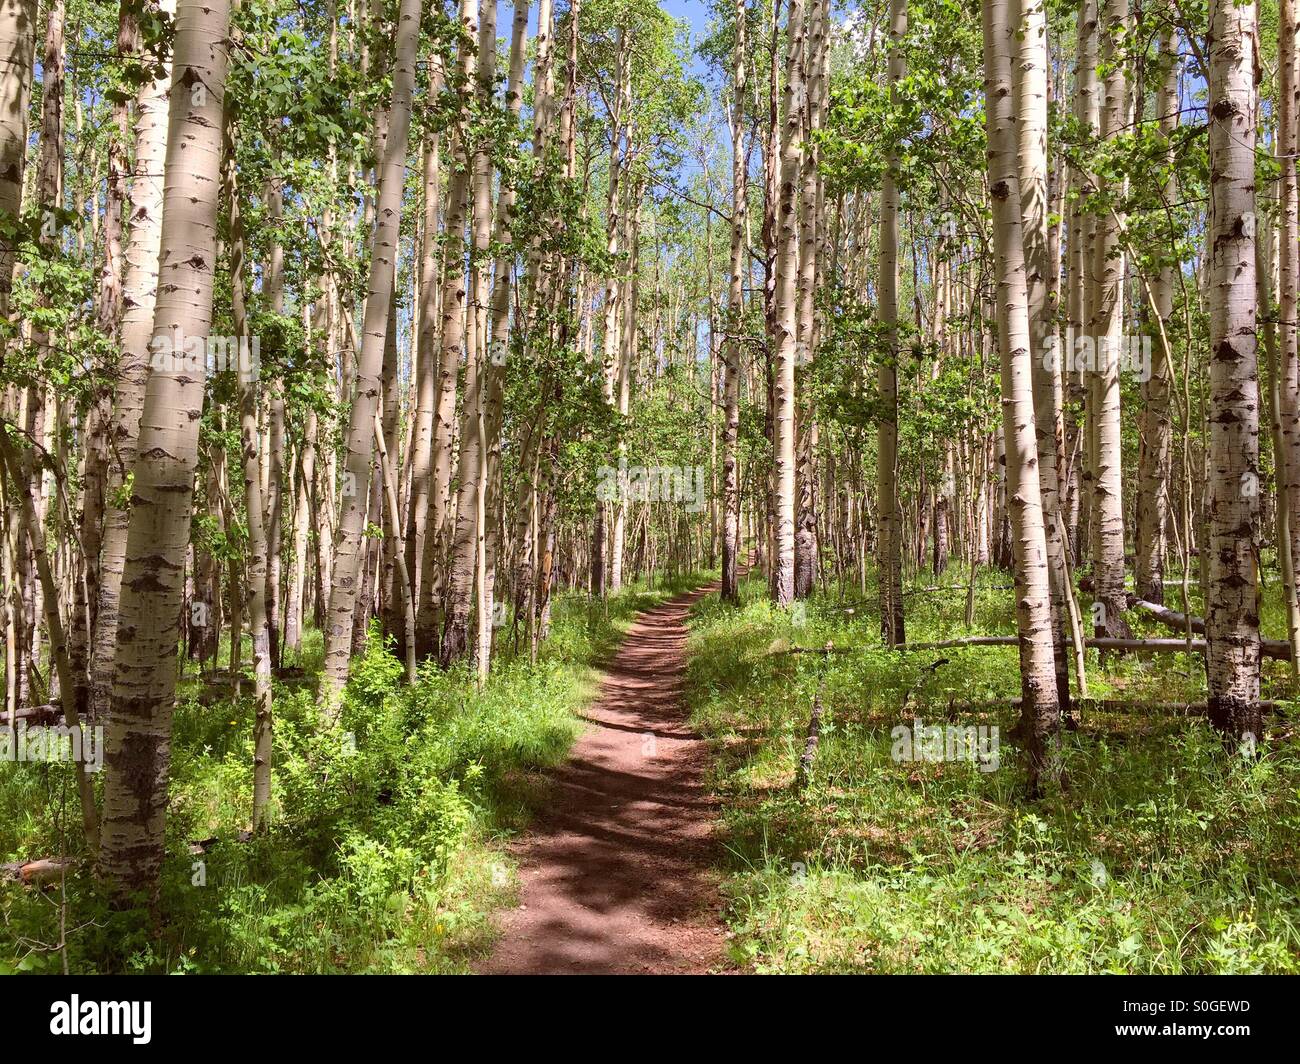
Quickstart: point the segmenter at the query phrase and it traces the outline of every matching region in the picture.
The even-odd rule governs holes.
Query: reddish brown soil
[[[532,829],[513,848],[520,861],[521,904],[505,916],[502,941],[480,971],[493,974],[585,973],[705,973],[725,966],[725,942],[714,867],[713,804],[704,783],[707,756],[704,741],[687,727],[683,690],[687,614],[692,604],[716,589],[708,586],[648,611],[637,619],[607,671],[598,699],[588,714],[591,726],[573,748],[569,761],[553,775],[554,793]]]

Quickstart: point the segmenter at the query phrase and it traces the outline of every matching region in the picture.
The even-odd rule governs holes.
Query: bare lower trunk
[[[878,546],[880,611],[882,636],[889,647],[905,641],[904,614],[902,595],[902,522],[897,483],[898,444],[897,403],[897,362],[900,349],[897,332],[898,240],[898,194],[895,159],[890,159],[882,178],[878,297],[880,322],[889,335],[889,351],[883,354],[878,370],[879,420],[877,432],[877,491],[880,509]],[[907,0],[890,0],[890,29],[891,49],[887,66],[892,100],[905,73],[905,61],[900,48],[907,31]]]
[[[1256,107],[1254,78],[1257,13],[1254,1],[1213,0],[1209,42],[1209,147],[1211,199],[1209,238],[1210,302],[1209,520],[1207,612],[1209,715],[1226,740],[1252,743],[1262,738],[1263,719],[1259,703],[1260,639],[1254,545],[1258,522],[1259,496],[1255,262],[1255,173]]]
[[[130,194],[130,229],[124,253],[123,309],[113,411],[109,431],[105,526],[101,555],[99,598],[91,651],[89,716],[99,721],[107,716],[113,683],[113,665],[116,653],[121,589],[130,514],[124,488],[135,460],[148,371],[158,277],[164,192],[163,174],[168,143],[168,92],[172,77],[170,60],[159,69],[157,78],[141,86],[136,101],[134,172]],[[176,0],[160,0],[159,10],[168,14],[175,12]],[[205,615],[202,619],[210,634],[215,634],[216,619]]]
[[[732,139],[732,214],[727,322],[727,333],[723,343],[725,422],[723,438],[723,481],[724,503],[722,556],[722,597],[730,603],[739,604],[739,558],[741,546],[738,446],[740,411],[741,330],[743,325],[745,278],[748,272],[748,239],[746,217],[748,190],[744,135],[746,108],[746,26],[747,12],[745,0],[735,0],[734,12],[735,40],[732,60],[733,98],[730,118]]]
[[[374,451],[373,424],[380,398],[380,378],[393,293],[416,52],[422,7],[419,0],[403,0],[399,10],[389,118],[378,191],[377,218],[372,241],[370,281],[365,309],[361,352],[357,362],[357,383],[348,432],[342,513],[335,539],[335,559],[326,631],[326,655],[322,684],[327,720],[337,719],[337,701],[347,680],[352,641],[352,626],[364,553],[363,530]]]
[[[1150,376],[1142,384],[1143,410],[1140,446],[1135,531],[1135,588],[1140,597],[1159,604],[1164,602],[1164,574],[1170,494],[1171,440],[1170,371],[1163,342],[1154,342]],[[1173,28],[1162,32],[1160,49],[1170,65],[1160,84],[1156,106],[1160,132],[1167,143],[1179,124],[1178,69]],[[1162,264],[1152,283],[1152,313],[1167,322],[1173,313],[1175,266]],[[1173,152],[1165,156],[1172,173],[1164,192],[1166,202],[1174,203],[1177,197],[1176,179],[1172,176]],[[1293,179],[1295,162],[1293,158],[1284,164],[1283,201],[1286,197],[1285,169],[1289,164]],[[1294,113],[1289,122],[1284,118],[1281,127],[1292,129],[1291,142],[1294,146]],[[1285,236],[1283,256],[1289,253],[1291,265],[1296,259],[1294,247],[1287,248]],[[1287,281],[1283,281],[1283,321],[1288,319],[1285,302]],[[1294,282],[1291,286],[1292,306],[1289,318],[1294,319]],[[1294,245],[1296,238],[1292,224],[1290,243]],[[1151,331],[1158,331],[1159,323],[1151,323]],[[1294,329],[1292,325],[1292,358],[1294,354]],[[1291,188],[1294,205],[1294,179]]]
[[[1036,793],[1055,773],[1054,738],[1060,718],[1054,663],[1048,563],[1039,480],[1034,468],[1037,446],[1032,387],[1031,340],[1021,221],[1022,214],[1016,160],[1016,119],[1011,80],[1013,35],[1007,0],[983,0],[983,14],[989,190],[992,201],[1003,412],[1010,521],[1012,527],[1022,691],[1021,732],[1028,759],[1030,791]]]
[[[138,444],[142,458],[135,468],[120,610],[117,672],[106,745],[106,773],[100,868],[120,900],[142,893],[155,902],[163,856],[182,601],[204,383],[202,372],[194,372],[159,344],[147,382]],[[177,12],[158,286],[153,334],[156,339],[207,341],[211,323],[230,6],[228,0],[185,0]]]
[[[1058,703],[1063,713],[1069,711],[1069,648],[1066,635],[1070,589],[1067,582],[1066,544],[1060,510],[1057,435],[1060,418],[1060,363],[1056,349],[1054,287],[1051,283],[1053,265],[1049,253],[1049,221],[1047,148],[1049,55],[1044,0],[1011,0],[1017,16],[1016,53],[1013,59],[1018,139],[1018,174],[1020,187],[1032,382],[1036,429],[1038,469],[1049,574],[1053,646]]]
[[[1095,406],[1090,412],[1094,435],[1092,530],[1095,628],[1098,636],[1124,638],[1130,633],[1123,617],[1125,602],[1124,520],[1122,494],[1122,429],[1120,403],[1120,359],[1124,341],[1125,256],[1121,244],[1121,218],[1112,211],[1099,218],[1092,270],[1098,293],[1093,310],[1091,330],[1097,353],[1097,369],[1090,375]],[[1128,127],[1127,79],[1118,41],[1127,30],[1129,19],[1128,0],[1103,0],[1101,25],[1102,61],[1108,64],[1100,133],[1110,140],[1122,135]]]

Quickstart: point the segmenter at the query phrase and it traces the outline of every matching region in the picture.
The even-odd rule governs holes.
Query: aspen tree
[[[776,233],[775,289],[774,293],[775,333],[770,339],[773,346],[773,466],[775,515],[772,594],[776,605],[787,608],[794,600],[796,459],[795,366],[798,356],[798,302],[797,298],[799,233],[798,216],[798,185],[803,149],[804,40],[806,0],[789,0],[787,27],[786,82],[783,99]]]
[[[1014,34],[1008,0],[983,0],[983,21],[989,194],[992,202],[998,333],[1009,514],[1011,524],[1022,693],[1020,728],[1028,759],[1030,791],[1037,793],[1056,771],[1053,744],[1060,717],[1054,664],[1048,564],[1039,479],[1035,471],[1037,446],[1032,384],[1032,350],[1019,183],[1016,160],[1016,116],[1011,74]]]
[[[121,594],[114,698],[107,731],[100,870],[121,900],[143,891],[154,904],[163,855],[179,635],[205,374],[186,359],[206,346],[211,326],[230,0],[183,0],[177,12],[164,187],[158,286],[151,346],[155,356],[144,395]]]
[[[1172,422],[1170,414],[1171,371],[1163,343],[1153,344],[1150,378],[1142,383],[1143,406],[1135,523],[1135,589],[1140,598],[1159,604],[1164,603],[1164,567],[1169,509]],[[1161,32],[1159,50],[1162,66],[1156,100],[1158,128],[1167,148],[1164,164],[1171,169],[1164,190],[1165,201],[1172,204],[1177,198],[1177,180],[1173,170],[1174,159],[1171,138],[1179,124],[1178,80],[1179,66],[1174,28],[1166,26]],[[1152,312],[1165,322],[1173,315],[1176,263],[1164,261],[1151,282]],[[1295,249],[1287,247],[1284,236],[1282,256],[1284,314],[1287,295],[1286,275],[1288,260],[1294,269]],[[1294,132],[1294,116],[1288,124],[1283,110],[1280,123],[1282,135],[1289,126]],[[1286,165],[1284,161],[1282,193],[1284,212],[1286,197]],[[1290,160],[1294,198],[1294,159]],[[1283,0],[1284,9],[1294,0]],[[1289,290],[1294,301],[1294,282]],[[1286,86],[1285,69],[1280,76]]]
[[[1050,579],[1053,641],[1058,700],[1063,712],[1069,703],[1069,676],[1066,628],[1069,617],[1066,548],[1060,510],[1056,441],[1060,414],[1059,358],[1056,350],[1055,307],[1049,303],[1052,265],[1049,253],[1048,153],[1047,148],[1048,102],[1048,45],[1045,0],[1012,0],[1016,27],[1013,63],[1018,141],[1018,165],[1031,348],[1031,360],[1037,441],[1037,460]]]
[[[1277,157],[1280,169],[1279,196],[1279,299],[1278,318],[1280,370],[1274,383],[1276,394],[1274,416],[1278,425],[1275,462],[1279,481],[1279,565],[1289,611],[1300,597],[1296,579],[1296,565],[1300,555],[1300,332],[1297,327],[1297,316],[1300,312],[1300,182],[1300,136],[1297,131],[1300,114],[1300,74],[1297,70],[1297,21],[1295,0],[1281,0],[1279,12]],[[1293,667],[1300,670],[1300,661],[1294,661]]]
[[[484,499],[486,456],[485,396],[490,286],[493,170],[491,148],[485,131],[479,131],[472,157],[471,192],[472,203],[469,301],[466,309],[465,362],[465,388],[462,408],[455,523],[448,569],[446,613],[438,659],[444,668],[469,653],[469,620],[476,592],[480,609],[484,606],[483,560],[485,528]],[[485,112],[492,101],[496,69],[496,0],[482,0],[479,15],[479,49],[475,88]]]
[[[1259,696],[1260,643],[1254,539],[1259,515],[1255,225],[1256,58],[1257,12],[1254,0],[1213,0],[1210,11],[1208,104],[1209,110],[1210,214],[1208,249],[1210,328],[1208,498],[1207,670],[1210,719],[1228,743],[1261,741],[1263,725]]]
[[[405,536],[406,562],[418,602],[422,582],[427,576],[424,570],[424,543],[428,526],[433,454],[433,435],[439,371],[438,328],[441,288],[439,284],[439,232],[441,217],[442,168],[441,163],[441,132],[432,119],[427,119],[422,149],[424,209],[421,243],[415,350],[416,397],[410,447],[411,460],[410,485]],[[443,93],[444,79],[441,57],[435,53],[429,57],[428,99],[431,104]]]
[[[741,332],[744,314],[744,285],[748,259],[747,219],[748,179],[744,141],[745,105],[747,65],[746,47],[747,13],[745,0],[734,0],[734,41],[732,59],[732,106],[730,114],[732,146],[732,206],[727,331],[722,350],[724,365],[725,423],[723,442],[724,492],[722,595],[730,603],[739,604],[738,566],[741,547],[740,485],[738,463],[738,444],[740,413]]]
[[[616,88],[610,118],[611,135],[607,189],[606,225],[606,253],[611,264],[620,256],[623,225],[621,183],[627,156],[625,117],[631,101],[631,38],[625,26],[618,29],[615,73]],[[612,408],[617,406],[616,388],[622,347],[619,326],[621,286],[617,272],[611,271],[604,286],[601,376],[603,401]],[[607,589],[606,529],[611,505],[616,509],[621,506],[621,499],[609,500],[598,497],[591,537],[591,594],[602,596]]]
[[[0,214],[5,220],[16,222],[20,211],[27,146],[27,119],[33,74],[35,42],[36,0],[0,0]],[[17,248],[6,229],[0,229],[0,316],[8,316]],[[0,364],[4,358],[0,349]]]
[[[1122,431],[1120,401],[1120,361],[1124,343],[1124,295],[1126,266],[1122,243],[1122,217],[1113,210],[1099,216],[1092,262],[1092,281],[1097,287],[1090,328],[1097,362],[1090,374],[1095,405],[1088,413],[1093,426],[1095,455],[1091,520],[1092,564],[1097,635],[1125,638],[1130,633],[1122,615],[1126,606],[1124,580],[1124,520],[1122,494]],[[1101,114],[1101,136],[1111,141],[1122,134],[1129,122],[1127,77],[1119,42],[1129,25],[1129,0],[1103,0],[1100,31],[1101,59],[1107,70]]]
[[[432,472],[422,560],[422,578],[417,613],[417,655],[430,657],[439,647],[450,509],[459,364],[465,337],[467,287],[465,272],[465,227],[470,181],[469,132],[463,119],[454,133],[453,171],[449,177],[444,226],[445,238],[439,306],[441,317],[440,356],[434,414]],[[461,0],[460,15],[462,29],[457,68],[458,84],[468,93],[477,63],[479,0]]]
[[[1093,286],[1091,282],[1096,219],[1085,207],[1092,190],[1091,177],[1078,166],[1070,173],[1076,196],[1071,206],[1069,232],[1069,267],[1065,353],[1071,357],[1090,327]],[[1080,532],[1081,509],[1087,510],[1091,496],[1092,472],[1087,427],[1078,421],[1077,409],[1085,406],[1086,391],[1082,373],[1072,370],[1062,378],[1071,400],[1069,422],[1066,427],[1066,447],[1070,456],[1066,482],[1065,516],[1071,549],[1077,563],[1085,552],[1084,539]],[[1099,105],[1096,50],[1097,0],[1082,0],[1078,10],[1074,97],[1074,118],[1092,135],[1098,126]],[[1083,413],[1090,419],[1093,410],[1089,405]]]
[[[882,354],[877,376],[879,411],[877,433],[877,491],[880,510],[878,544],[881,623],[884,642],[891,647],[905,641],[902,589],[902,518],[898,497],[897,470],[898,422],[897,365],[900,349],[897,327],[898,247],[898,216],[897,155],[890,155],[882,178],[879,235],[878,315],[887,339],[888,350]],[[891,101],[897,99],[897,86],[906,73],[902,45],[907,32],[907,0],[890,0],[889,15],[890,48],[887,74]]]
[[[376,222],[372,238],[370,281],[366,300],[361,349],[356,372],[356,389],[348,428],[342,511],[335,539],[334,566],[326,630],[326,654],[322,685],[328,720],[337,719],[338,699],[347,680],[352,641],[352,626],[364,551],[363,528],[375,448],[373,421],[379,406],[382,365],[395,279],[396,257],[414,81],[415,56],[419,37],[421,5],[419,0],[402,0],[399,10],[387,134],[379,176]]]
[[[805,134],[807,143],[800,172],[801,224],[798,289],[799,365],[811,366],[820,337],[816,298],[820,270],[819,251],[826,225],[822,216],[823,184],[819,169],[821,154],[819,140],[823,125],[828,79],[829,0],[813,0],[809,13],[805,44],[806,86]],[[818,565],[816,458],[819,437],[812,396],[807,395],[804,402],[798,429],[797,522],[795,538],[795,596],[804,599],[812,593]]]
[[[238,394],[241,462],[247,529],[247,581],[245,598],[249,615],[254,683],[254,751],[252,819],[254,831],[263,828],[271,790],[273,723],[271,625],[268,588],[269,553],[265,495],[260,466],[261,435],[258,423],[258,388],[260,377],[256,366],[238,366]],[[242,343],[249,337],[244,270],[246,252],[243,214],[235,170],[235,123],[228,117],[225,168],[225,191],[229,213],[230,245],[231,306],[236,338]]]

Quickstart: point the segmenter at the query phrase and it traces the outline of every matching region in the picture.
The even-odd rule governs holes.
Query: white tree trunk
[[[1259,607],[1254,546],[1259,514],[1258,411],[1255,263],[1255,165],[1256,113],[1255,82],[1257,15],[1254,0],[1213,0],[1209,43],[1209,151],[1211,195],[1209,235],[1210,375],[1208,516],[1209,520],[1207,614],[1209,716],[1228,742],[1261,740]]]

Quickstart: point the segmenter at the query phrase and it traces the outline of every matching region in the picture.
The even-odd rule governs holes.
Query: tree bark
[[[769,338],[773,351],[772,405],[773,489],[774,527],[773,531],[772,596],[777,607],[788,607],[794,600],[796,481],[796,452],[795,368],[798,357],[798,286],[799,208],[798,186],[804,145],[802,103],[805,87],[803,55],[805,28],[806,0],[788,0],[786,82],[783,98],[779,180],[777,203],[774,309],[775,333]]]
[[[106,773],[100,870],[121,902],[141,892],[156,906],[164,842],[181,615],[204,377],[173,358],[155,359],[145,390],[121,595],[116,678],[106,746]],[[157,340],[207,341],[211,324],[230,8],[229,0],[184,0],[177,10],[158,284],[153,333]]]
[[[1210,328],[1209,433],[1207,639],[1210,719],[1228,742],[1262,740],[1259,669],[1260,647],[1257,580],[1254,546],[1259,514],[1258,403],[1255,268],[1255,81],[1257,12],[1254,0],[1213,0],[1209,36],[1209,161],[1210,165],[1209,288]]]
[[[879,247],[878,316],[887,336],[889,349],[882,357],[877,380],[878,395],[877,464],[879,588],[882,636],[888,647],[905,642],[904,609],[902,597],[902,518],[898,497],[897,474],[898,419],[897,410],[897,364],[900,348],[897,331],[898,243],[898,218],[897,155],[890,155],[882,178]],[[905,75],[905,61],[900,47],[907,32],[907,0],[890,0],[890,49],[887,75],[892,102],[896,98],[897,84]]]
[[[747,159],[744,148],[747,61],[746,52],[747,9],[745,0],[734,0],[735,40],[732,59],[733,96],[731,115],[732,155],[732,207],[727,332],[723,345],[725,408],[723,447],[724,532],[722,554],[722,596],[725,601],[739,606],[739,559],[741,548],[738,448],[740,413],[741,334],[744,318],[744,282],[748,266],[747,213],[748,188]]]
[[[985,0],[982,4],[989,190],[992,203],[1002,400],[1009,510],[1015,567],[1016,605],[1023,703],[1020,725],[1027,754],[1030,792],[1037,793],[1056,775],[1054,744],[1060,718],[1054,663],[1048,563],[1039,479],[1034,470],[1037,448],[1032,386],[1031,343],[1019,180],[1016,163],[1016,120],[1011,73],[1014,34],[1007,0]]]
[[[337,721],[338,699],[347,680],[352,642],[352,625],[364,548],[363,531],[374,452],[373,423],[380,399],[380,380],[393,291],[414,79],[414,69],[422,9],[419,0],[402,0],[398,18],[388,129],[379,179],[376,223],[372,239],[370,280],[365,309],[361,352],[357,364],[356,390],[348,429],[344,500],[335,542],[335,557],[326,632],[326,653],[322,685],[327,721]]]

